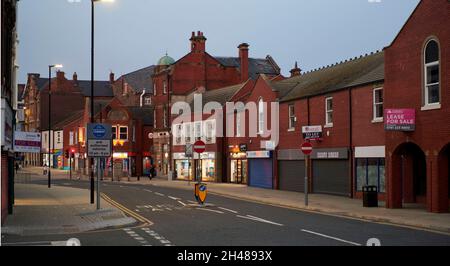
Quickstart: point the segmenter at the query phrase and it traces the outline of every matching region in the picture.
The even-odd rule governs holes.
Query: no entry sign
[[[313,147],[311,143],[307,142],[305,142],[304,144],[303,142],[301,149],[304,155],[311,155],[311,154],[313,151]]]
[[[206,150],[206,144],[202,141],[198,141],[194,143],[194,147],[193,147],[195,152],[200,154],[205,152]]]

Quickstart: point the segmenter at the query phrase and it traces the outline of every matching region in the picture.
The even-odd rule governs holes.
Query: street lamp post
[[[48,119],[49,119],[48,124],[48,188],[51,188],[51,139],[52,139],[50,136],[52,127],[51,114],[51,105],[52,107],[51,101],[51,97],[52,93],[51,88],[51,74],[52,68],[62,68],[63,66],[59,64],[55,64],[57,65],[49,65],[49,99],[49,103],[48,101],[49,106]],[[54,137],[53,139],[53,144],[54,142]]]
[[[94,104],[94,30],[95,26],[94,22],[95,22],[94,18],[95,12],[94,13],[95,7],[95,3],[98,2],[114,2],[114,0],[91,0],[91,22],[92,20],[91,27],[91,102],[91,123],[95,123]],[[93,170],[94,162],[94,158],[90,158],[90,172],[91,170],[90,179],[90,196],[91,204],[94,204],[94,192],[95,188],[94,173],[94,168]]]

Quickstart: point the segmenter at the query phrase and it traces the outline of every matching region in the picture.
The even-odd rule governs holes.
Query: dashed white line
[[[201,208],[197,208],[195,209],[200,210],[212,212],[220,214],[224,214],[224,212],[216,210]]]
[[[238,218],[240,218],[256,221],[269,224],[280,226],[284,226],[285,225],[281,224],[267,220],[257,217],[249,215],[245,216],[237,215]]]
[[[219,209],[230,212],[236,214],[239,212],[233,210],[221,207],[218,207]]]
[[[159,196],[165,197],[165,195],[161,193],[157,192],[154,193]]]
[[[330,239],[341,242],[357,246],[361,246],[361,244],[349,241],[334,237],[319,233],[307,230],[302,229],[301,231],[307,233],[319,236]]]
[[[170,199],[178,201],[176,200],[180,200],[181,199],[176,197],[170,196],[168,196]]]
[[[153,193],[153,191],[145,189],[143,190],[147,192]]]
[[[184,206],[186,206],[188,205],[180,201],[177,202]]]

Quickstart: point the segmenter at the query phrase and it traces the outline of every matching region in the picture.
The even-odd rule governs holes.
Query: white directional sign
[[[88,157],[111,157],[112,153],[112,126],[107,124],[88,124]]]

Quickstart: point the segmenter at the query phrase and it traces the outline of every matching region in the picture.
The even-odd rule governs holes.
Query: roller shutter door
[[[272,159],[253,159],[249,161],[249,180],[250,180],[249,184],[251,187],[255,187],[272,189],[273,187],[272,175],[273,171]]]
[[[313,189],[314,193],[319,193],[336,195],[349,196],[350,187],[349,180],[349,162],[346,160],[313,160]]]
[[[304,192],[305,165],[305,162],[297,160],[298,161],[279,161],[278,169],[279,175],[279,186],[280,190],[300,192]]]

